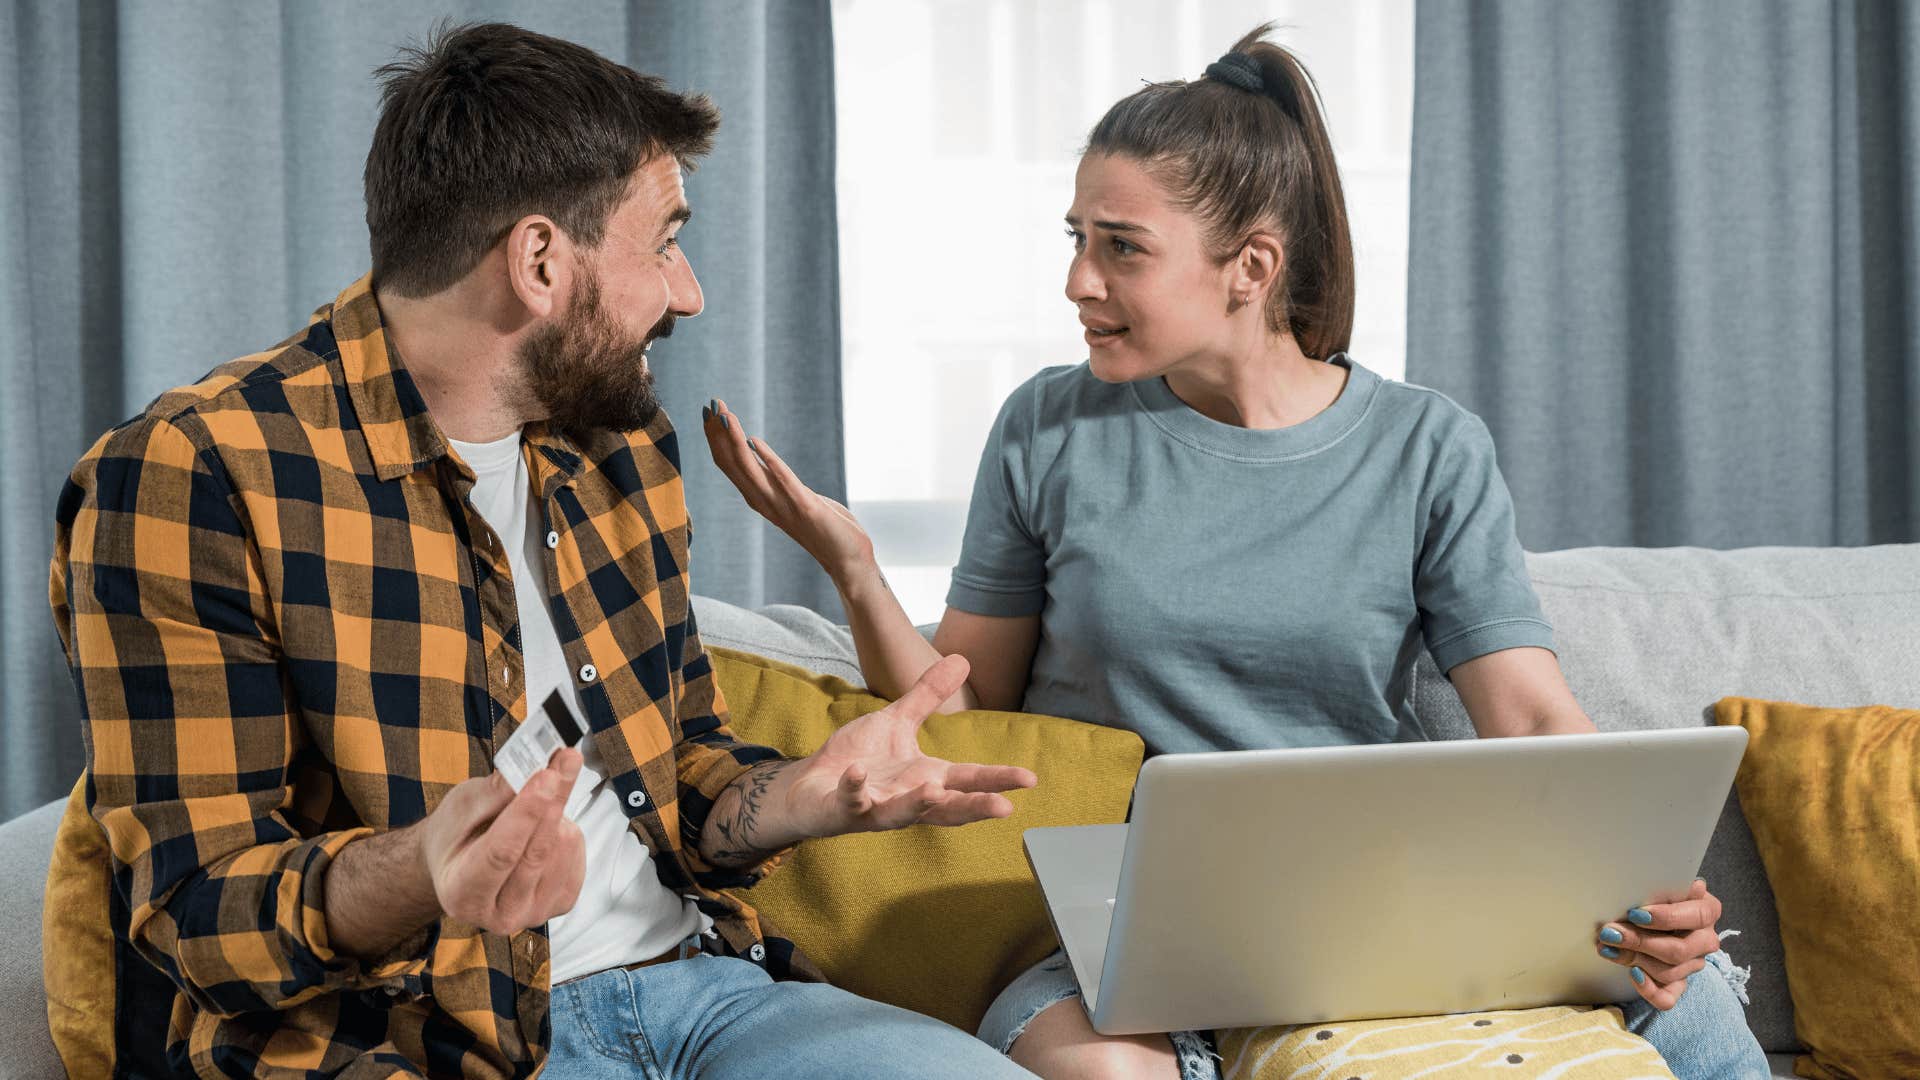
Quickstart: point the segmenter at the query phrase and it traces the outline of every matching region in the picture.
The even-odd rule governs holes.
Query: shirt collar
[[[378,477],[384,481],[412,473],[450,455],[447,440],[431,416],[422,395],[400,357],[390,348],[369,273],[342,291],[324,316],[331,326],[347,389]],[[549,431],[542,421],[526,425],[525,438],[568,480],[581,468],[582,458],[570,441]],[[460,472],[471,473],[462,462]]]

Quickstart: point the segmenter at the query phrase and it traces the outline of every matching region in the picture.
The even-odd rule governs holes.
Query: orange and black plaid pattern
[[[475,476],[449,449],[404,367],[390,354],[370,282],[363,277],[279,347],[226,364],[105,435],[76,466],[59,502],[49,598],[84,708],[88,805],[112,849],[123,1054],[150,1054],[145,1066],[216,1076],[527,1076],[548,1046],[548,943],[542,927],[505,937],[445,918],[388,956],[366,964],[329,947],[321,901],[328,862],[354,838],[420,821],[455,783],[490,772],[493,753],[527,715],[515,598],[504,543],[466,501]],[[549,540],[546,572],[552,615],[613,785],[669,887],[700,899],[732,953],[761,959],[776,976],[817,976],[787,942],[763,935],[756,914],[725,891],[755,877],[704,865],[694,848],[713,800],[739,773],[775,752],[734,740],[689,606],[687,519],[675,436],[664,414],[644,431],[573,444],[530,424],[523,448]]]

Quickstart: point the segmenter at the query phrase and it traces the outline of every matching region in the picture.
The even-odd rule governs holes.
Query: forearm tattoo
[[[723,791],[709,815],[701,852],[707,862],[717,867],[740,868],[760,863],[791,843],[767,834],[772,822],[767,821],[769,794],[778,776],[795,762],[788,760],[761,762],[739,777]]]

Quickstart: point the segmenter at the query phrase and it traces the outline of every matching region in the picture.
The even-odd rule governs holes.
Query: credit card
[[[529,717],[500,748],[494,759],[495,769],[506,778],[516,793],[547,764],[559,748],[576,745],[582,736],[582,728],[575,719],[560,690],[555,690],[545,701],[539,714]]]

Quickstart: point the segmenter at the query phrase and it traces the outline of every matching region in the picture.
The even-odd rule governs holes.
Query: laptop
[[[1137,780],[1130,824],[1029,829],[1024,846],[1096,1031],[1109,1035],[1290,1024],[1623,1001],[1637,997],[1627,969],[1595,954],[1597,928],[1637,905],[1685,898],[1706,850],[1748,739],[1742,727],[1708,728],[1299,749],[1160,755],[1147,761]]]

